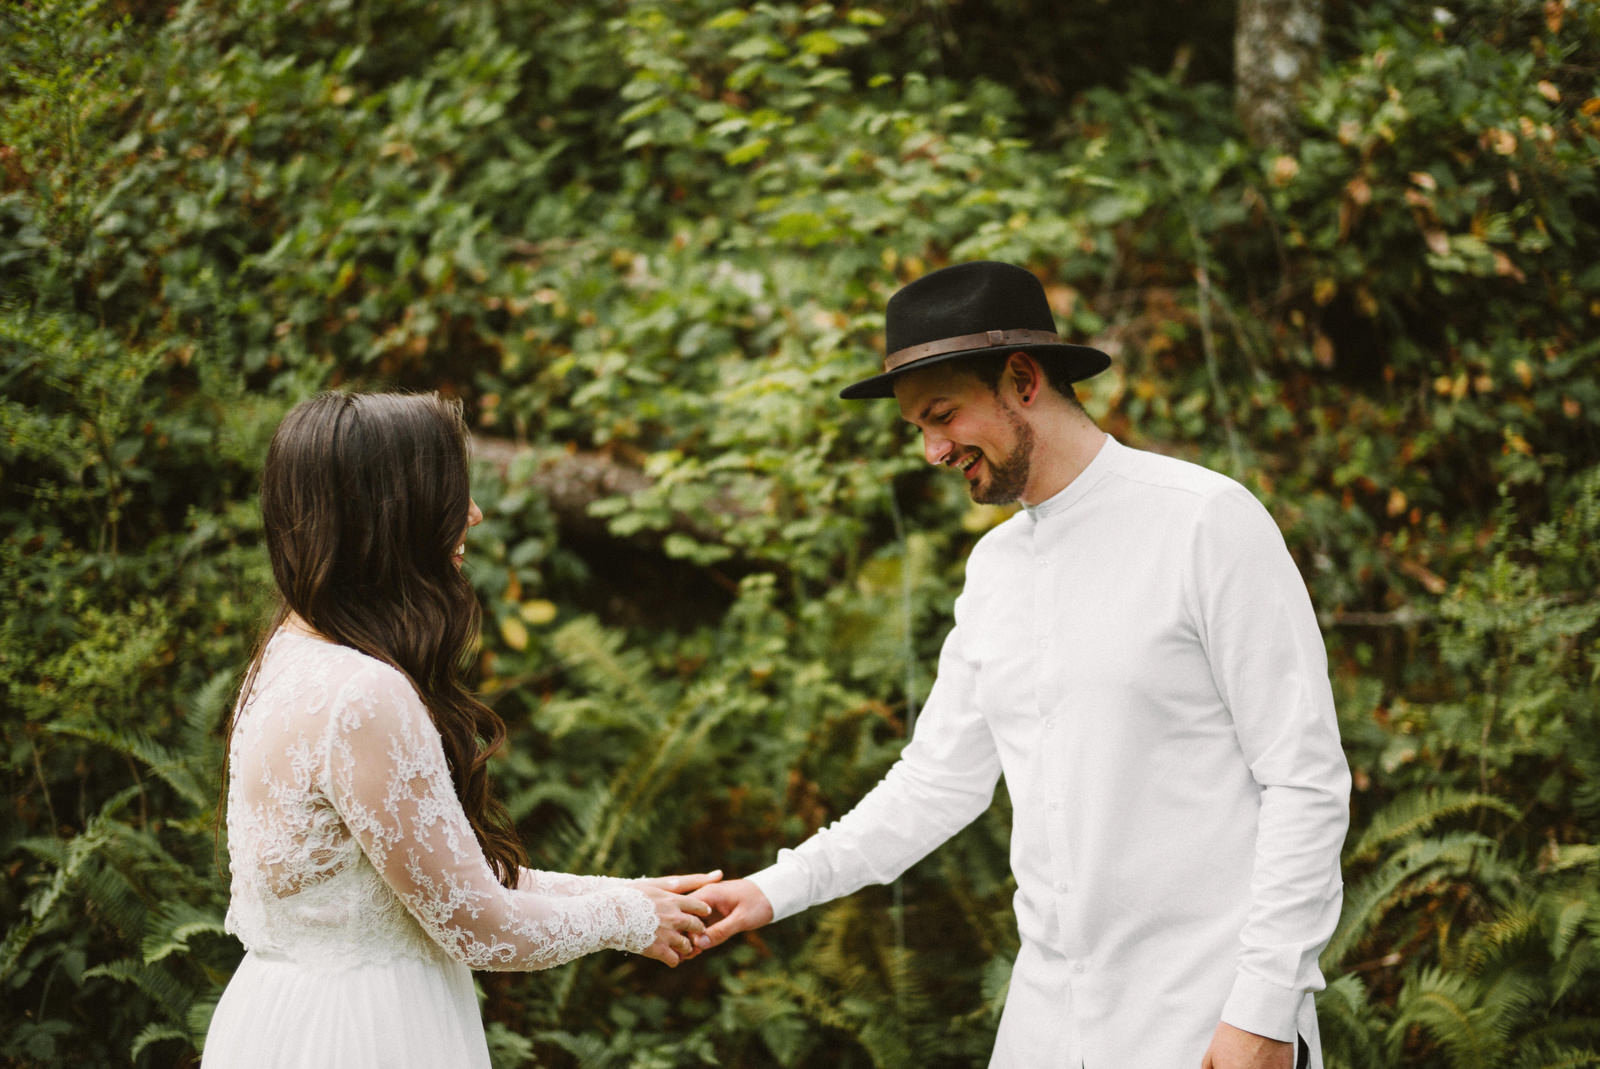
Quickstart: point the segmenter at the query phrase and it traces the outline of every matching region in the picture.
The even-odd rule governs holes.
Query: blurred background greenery
[[[1010,259],[1043,277],[1061,328],[1114,354],[1113,370],[1087,384],[1086,407],[1124,442],[1197,460],[1245,481],[1277,516],[1320,610],[1355,784],[1344,918],[1324,958],[1323,1031],[1331,1066],[1600,1065],[1600,340],[1600,6],[1585,0],[929,0],[905,5],[639,0],[8,0],[0,13],[0,742],[8,802],[0,821],[0,1065],[191,1065],[240,947],[222,932],[226,851],[213,837],[222,722],[267,606],[269,583],[253,496],[267,437],[288,405],[323,387],[437,389],[464,400],[477,437],[475,492],[488,517],[469,542],[468,568],[486,609],[480,685],[512,730],[496,772],[538,866],[584,872],[749,871],[845,810],[891,763],[930,676],[970,544],[1003,516],[931,471],[887,404],[845,405],[833,394],[877,363],[886,296],[924,271],[965,258]],[[480,976],[497,1066],[966,1066],[985,1062],[1015,948],[1003,796],[986,816],[901,880],[754,934],[678,971],[607,953],[544,974]],[[1237,106],[1234,29],[1276,4],[1319,19],[1321,36],[1269,124]]]

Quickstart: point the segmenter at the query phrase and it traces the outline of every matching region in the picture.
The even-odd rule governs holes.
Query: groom
[[[1097,428],[1078,403],[1071,384],[1107,368],[1105,353],[1060,341],[1040,283],[1021,267],[980,261],[938,270],[902,288],[888,303],[884,370],[843,390],[844,399],[894,397],[902,417],[921,432],[927,461],[960,473],[975,501],[1023,506],[973,547],[928,704],[899,760],[850,813],[748,879],[709,885],[695,893],[715,909],[707,945],[898,875],[985,811],[1003,774],[1015,808],[1011,853],[1020,944],[991,1067],[1281,1069],[1322,1063],[1312,994],[1324,985],[1316,960],[1336,924],[1342,896],[1338,857],[1347,826],[1348,770],[1340,745],[1323,646],[1304,584],[1269,513],[1238,483],[1201,467],[1124,446]]]

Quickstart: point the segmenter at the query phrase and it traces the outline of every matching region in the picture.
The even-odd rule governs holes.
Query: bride
[[[673,966],[704,944],[702,920],[710,907],[685,895],[721,874],[626,880],[530,870],[505,809],[491,795],[485,765],[506,734],[502,721],[462,685],[459,669],[478,632],[478,605],[461,568],[466,531],[483,519],[468,490],[468,437],[458,406],[434,395],[326,394],[297,405],[278,427],[265,462],[261,501],[267,545],[282,604],[247,674],[229,731],[227,822],[232,880],[227,926],[248,949],[215,1010],[202,1056],[205,1069],[484,1067],[490,1062],[470,969],[542,970],[605,947],[645,955]]]

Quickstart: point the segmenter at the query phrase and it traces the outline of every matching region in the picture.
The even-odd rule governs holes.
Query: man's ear
[[[1014,390],[1019,403],[1025,406],[1030,405],[1038,396],[1044,384],[1044,377],[1042,369],[1037,360],[1025,352],[1017,351],[1008,357],[1005,369],[1004,382]]]

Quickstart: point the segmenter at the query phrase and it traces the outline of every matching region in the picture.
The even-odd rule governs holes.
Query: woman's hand
[[[689,893],[721,879],[721,870],[710,873],[647,878],[632,881],[633,886],[645,894],[655,908],[658,922],[656,940],[641,953],[673,967],[710,943],[706,940],[703,919],[711,913],[711,906],[697,899],[688,897]]]

